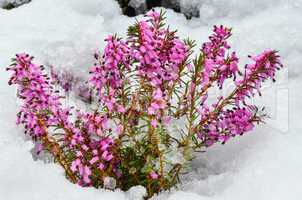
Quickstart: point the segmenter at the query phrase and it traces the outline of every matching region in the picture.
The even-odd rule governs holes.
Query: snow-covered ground
[[[300,121],[302,113],[302,36],[302,0],[205,0],[199,4],[201,18],[197,18],[187,21],[183,15],[167,10],[167,21],[173,28],[177,28],[181,37],[189,36],[199,43],[206,40],[213,24],[223,24],[233,27],[233,35],[231,42],[242,58],[242,63],[248,60],[246,55],[259,52],[266,48],[278,49],[283,58],[285,67],[279,74],[275,85],[267,84],[263,96],[259,103],[265,104],[271,116],[266,125],[262,125],[252,132],[244,136],[233,140],[224,146],[218,145],[199,155],[192,165],[192,173],[184,176],[183,183],[176,190],[161,193],[153,199],[184,200],[196,200],[200,199],[215,200],[263,199],[298,200],[302,198],[302,125]],[[103,39],[107,34],[114,33],[125,35],[126,27],[136,19],[122,16],[117,3],[112,0],[92,0],[88,1],[76,0],[46,0],[42,1],[36,0],[30,3],[9,11],[0,9],[0,64],[1,68],[0,81],[0,200],[48,200],[105,199],[112,200],[134,199],[140,194],[141,188],[135,188],[127,193],[119,191],[112,192],[90,188],[81,188],[68,182],[63,175],[62,169],[54,164],[45,164],[41,161],[33,161],[30,150],[33,146],[31,142],[26,140],[22,133],[22,129],[15,126],[15,113],[17,106],[14,88],[7,86],[8,73],[4,71],[14,54],[18,52],[27,52],[34,55],[40,63],[55,65],[59,70],[63,68],[81,76],[85,76],[88,69],[93,63],[93,52],[97,49],[102,49],[104,45]]]

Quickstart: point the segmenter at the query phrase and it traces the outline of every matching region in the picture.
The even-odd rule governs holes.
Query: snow
[[[142,198],[143,197],[147,195],[147,193],[146,189],[142,186],[136,186],[131,188],[130,188],[128,192],[127,190],[127,198],[130,200],[130,199],[133,200],[141,200]]]
[[[173,28],[177,28],[181,37],[190,37],[197,40],[198,44],[206,40],[213,24],[223,24],[233,27],[233,35],[231,42],[242,58],[242,64],[247,61],[246,54],[253,54],[268,48],[278,49],[283,59],[285,67],[278,75],[276,85],[267,84],[262,99],[257,99],[258,104],[265,104],[271,116],[266,125],[261,125],[254,131],[242,137],[235,139],[223,146],[217,145],[197,157],[191,167],[192,173],[185,175],[181,184],[170,192],[164,192],[153,198],[157,200],[207,199],[206,200],[272,199],[276,200],[280,199],[299,200],[302,195],[302,162],[300,153],[302,152],[302,126],[300,122],[302,111],[301,99],[302,77],[302,41],[301,34],[302,0],[257,0],[253,1],[243,0],[204,0],[200,5],[200,18],[194,18],[189,21],[181,14],[166,9],[168,23]],[[91,188],[81,188],[68,182],[64,177],[62,169],[54,164],[46,164],[41,160],[33,161],[30,151],[34,145],[23,136],[21,128],[17,128],[14,122],[17,105],[14,88],[7,86],[8,73],[3,71],[15,53],[24,51],[34,55],[39,62],[72,72],[79,76],[85,77],[89,67],[93,65],[93,54],[95,50],[101,50],[104,45],[103,40],[106,35],[117,33],[125,36],[127,26],[136,20],[123,16],[116,2],[111,0],[92,0],[88,1],[74,0],[65,1],[55,0],[38,0],[9,11],[0,9],[0,64],[3,70],[0,74],[0,89],[1,93],[0,108],[0,199],[8,200],[65,199],[110,199],[139,199],[146,193],[142,187],[134,188],[127,192],[118,191],[98,190]]]

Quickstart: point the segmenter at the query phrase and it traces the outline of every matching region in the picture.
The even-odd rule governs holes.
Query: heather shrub
[[[225,144],[231,138],[242,135],[253,129],[255,125],[263,121],[265,114],[248,100],[258,94],[264,81],[270,79],[274,81],[275,72],[282,67],[277,51],[267,50],[256,56],[250,56],[251,62],[241,69],[238,65],[239,61],[236,52],[232,51],[227,39],[231,36],[231,29],[223,26],[215,26],[213,32],[208,41],[201,46],[199,52],[193,53],[194,41],[187,39],[183,41],[177,37],[176,32],[165,26],[163,13],[149,11],[145,20],[139,21],[129,27],[127,38],[123,39],[115,35],[108,36],[105,40],[106,44],[103,54],[95,53],[96,63],[91,69],[89,82],[93,88],[96,101],[89,105],[91,110],[85,111],[62,104],[63,92],[55,90],[53,86],[55,80],[49,78],[44,67],[33,63],[33,57],[26,54],[17,54],[8,70],[13,72],[9,84],[18,85],[17,96],[23,101],[17,116],[17,124],[23,124],[26,134],[31,136],[32,140],[41,143],[38,151],[48,151],[64,169],[69,180],[82,186],[91,186],[100,188],[129,190],[132,186],[141,185],[146,188],[149,197],[158,192],[169,189],[177,184],[182,173],[186,171],[196,152],[202,152],[215,143]],[[208,94],[211,88],[224,89],[226,80],[232,83],[234,89],[228,94],[218,96],[214,102],[209,99]]]

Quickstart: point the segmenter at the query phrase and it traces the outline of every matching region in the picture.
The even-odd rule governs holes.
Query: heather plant
[[[265,116],[262,111],[252,104],[249,100],[259,93],[264,81],[270,79],[274,81],[275,72],[282,67],[277,51],[267,50],[256,56],[250,56],[251,62],[241,69],[238,65],[239,60],[235,52],[233,52],[227,40],[231,35],[231,29],[223,26],[214,26],[213,33],[193,56],[195,42],[189,39],[183,40],[178,38],[175,31],[165,27],[163,13],[149,11],[143,21],[138,21],[128,29],[128,35],[126,40],[112,34],[105,39],[106,44],[103,54],[95,54],[96,62],[90,71],[91,77],[89,81],[94,90],[95,101],[90,106],[90,110],[86,111],[62,105],[63,95],[61,91],[56,91],[53,86],[55,80],[51,80],[43,67],[33,63],[33,57],[26,54],[17,54],[8,70],[13,72],[9,84],[18,85],[17,95],[22,101],[17,117],[17,123],[24,125],[25,131],[35,141],[41,143],[39,151],[48,151],[64,169],[69,180],[82,186],[91,186],[100,188],[129,190],[132,186],[141,185],[146,188],[149,197],[158,192],[169,189],[179,183],[181,174],[188,171],[188,167],[196,152],[202,151],[216,143],[226,143],[229,139],[246,133],[254,128],[255,124],[262,122]],[[209,98],[209,91],[214,88],[224,89],[227,79],[233,86],[233,90],[228,94],[219,96],[214,101]]]

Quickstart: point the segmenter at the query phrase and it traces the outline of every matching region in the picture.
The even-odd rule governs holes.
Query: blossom
[[[83,176],[83,180],[85,184],[90,184],[91,182],[91,180],[89,176],[90,176],[92,172],[91,173],[91,169],[87,166],[84,166],[83,170],[83,174],[80,174]]]
[[[156,128],[158,123],[156,119],[152,119],[154,120],[151,120],[151,124],[153,128]]]
[[[105,150],[102,155],[102,157],[105,161],[109,161],[112,160],[113,156],[113,155],[106,150]]]
[[[232,47],[227,43],[227,39],[231,36],[231,29],[223,26],[214,26],[213,35],[209,36],[210,41],[203,44],[201,51],[202,51],[204,58],[204,65],[205,67],[202,76],[202,85],[204,86],[210,83],[210,80],[217,80],[218,87],[222,88],[224,82],[226,78],[230,78],[231,77],[236,78],[236,74],[238,71],[238,64],[239,60],[237,57],[235,52],[230,53],[230,55],[225,54]]]
[[[184,62],[188,55],[188,47],[171,32],[160,28],[158,18],[157,19],[158,14],[154,14],[152,10],[148,15],[152,18],[146,21],[141,21],[138,26],[139,26],[139,46],[133,46],[134,49],[131,55],[134,59],[139,61],[138,71],[140,76],[144,77],[151,82],[152,86],[158,87],[166,82],[170,83],[178,79],[178,71],[180,67]],[[151,24],[147,23],[151,21]]]
[[[116,100],[117,90],[121,87],[123,83],[121,71],[122,70],[121,65],[124,67],[123,70],[129,69],[130,59],[130,49],[126,43],[114,36],[110,35],[105,40],[107,44],[104,51],[103,60],[97,60],[101,62],[95,65],[90,71],[92,75],[90,81],[98,92],[98,97],[100,102],[104,103],[107,108],[111,111],[115,108],[116,104]],[[109,87],[109,93],[106,93],[106,87]],[[97,54],[96,56],[98,59],[99,57]]]
[[[156,172],[152,171],[152,173],[151,171],[149,175],[151,179],[156,180],[160,177],[159,176]]]
[[[83,128],[85,128],[89,134],[96,134],[99,136],[100,136],[104,135],[104,131],[105,133],[109,128],[109,124],[108,126],[109,121],[106,115],[101,115],[96,113],[92,114],[90,113],[78,112],[77,115],[78,119],[84,124],[82,124]]]
[[[153,92],[152,99],[152,101],[148,109],[148,114],[151,115],[156,115],[158,114],[160,110],[164,109],[166,106],[166,102],[164,98],[163,92],[159,88],[157,89]]]
[[[32,63],[33,57],[26,54],[17,54],[16,56],[15,63],[10,67],[6,69],[14,72],[13,73],[9,81],[9,84],[18,84],[18,95],[22,98],[24,103],[21,108],[17,116],[17,122],[24,124],[27,133],[28,133],[33,137],[40,137],[45,135],[45,130],[38,121],[45,118],[50,118],[44,122],[46,122],[45,126],[53,125],[58,120],[55,115],[49,115],[53,112],[57,112],[66,113],[66,111],[60,110],[61,105],[59,101],[59,96],[55,94],[47,78],[43,72],[44,67]]]
[[[113,145],[113,140],[110,138],[104,138],[104,139],[100,141],[101,150],[104,151],[105,151],[110,147]]]
[[[80,159],[79,158],[75,160],[74,160],[71,165],[71,169],[74,173],[75,172],[80,168],[82,168],[82,164]]]
[[[215,143],[219,141],[224,143],[230,139],[230,137],[234,137],[238,135],[241,135],[247,132],[252,130],[254,127],[254,120],[256,120],[255,115],[255,107],[247,107],[239,108],[235,107],[231,110],[229,109],[222,111],[220,115],[216,118],[208,121],[207,125],[204,125],[202,131],[198,135],[199,138],[204,141],[206,146],[210,146]]]
[[[99,159],[99,158],[100,157],[96,156],[94,157],[89,161],[91,165],[92,164],[96,163]]]
[[[240,80],[236,81],[236,86],[238,87],[237,91],[235,95],[236,103],[239,104],[240,102],[244,102],[245,98],[248,97],[254,96],[255,93],[260,93],[260,89],[263,81],[267,79],[271,79],[275,81],[274,77],[277,70],[279,70],[282,66],[280,59],[280,56],[278,56],[276,51],[272,50],[265,50],[264,52],[258,55],[254,56],[250,56],[254,62],[245,66],[245,72],[243,76]]]

